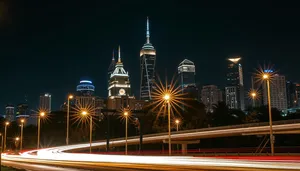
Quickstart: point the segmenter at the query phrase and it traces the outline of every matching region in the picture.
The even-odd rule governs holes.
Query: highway
[[[89,143],[80,144],[55,147],[25,152],[18,155],[9,155],[3,154],[2,157],[4,164],[22,168],[28,168],[33,171],[43,168],[51,170],[51,166],[57,170],[61,169],[74,170],[82,169],[85,170],[141,170],[237,170],[241,171],[266,170],[300,170],[300,162],[293,162],[273,160],[263,161],[243,160],[201,157],[177,156],[155,156],[113,155],[74,153],[69,152],[89,147]],[[220,129],[216,128],[210,129],[205,129],[182,131],[172,135],[172,139],[192,139],[201,138],[209,136],[215,136],[227,134],[230,135],[236,135],[244,133],[252,133],[260,131],[267,131],[270,127],[255,125],[257,126],[245,127],[229,127],[226,129]],[[272,126],[274,131],[283,131],[296,130],[300,128],[300,123],[291,123],[287,124],[281,124]],[[147,143],[161,141],[168,138],[166,133],[160,134],[145,135],[143,142]],[[125,140],[123,139],[110,140],[110,145],[125,145]],[[99,142],[94,142],[92,147],[106,147],[106,141],[101,141]],[[138,137],[133,137],[128,139],[128,143],[132,144],[140,142]]]

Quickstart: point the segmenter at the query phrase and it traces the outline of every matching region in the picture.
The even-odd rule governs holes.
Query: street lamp
[[[89,118],[90,116],[90,141],[89,139],[90,143],[90,154],[92,151],[92,123],[93,119],[92,121],[92,116],[90,113],[90,115]],[[89,115],[88,111],[83,111],[80,113],[84,116],[85,116]]]
[[[73,99],[73,95],[69,95],[68,97],[67,104],[67,126],[66,139],[66,143],[68,146],[69,142],[69,116],[70,118],[69,114],[70,110],[69,112],[70,108],[69,107],[70,99]]]
[[[180,120],[178,119],[175,120],[176,126],[176,130],[178,133],[179,127]],[[179,145],[177,143],[177,151],[179,151]]]
[[[169,155],[171,155],[171,124],[170,109],[170,101],[171,97],[169,93],[165,93],[167,94],[164,94],[163,98],[165,101],[166,104],[167,102],[168,112],[168,137],[169,151]]]
[[[267,83],[268,102],[269,118],[270,132],[270,136],[271,152],[272,157],[274,154],[274,139],[273,135],[272,122],[271,104],[270,89],[270,75],[266,73],[263,73],[262,77],[264,81],[265,79]]]
[[[22,151],[23,145],[23,130],[25,119],[21,119],[20,122],[21,120],[21,133],[20,146],[20,151]]]
[[[17,150],[19,143],[20,138],[18,137],[16,137],[15,140],[15,147],[16,147],[15,151],[17,151]]]
[[[179,126],[180,120],[178,119],[175,120],[176,126],[176,130],[178,131],[179,130]]]
[[[41,117],[43,117],[47,114],[44,112],[40,112],[38,118],[38,134],[37,145],[37,149],[39,149],[40,145],[40,123]]]
[[[127,155],[127,141],[128,127],[128,117],[129,113],[126,111],[124,112],[125,122],[125,155]]]
[[[9,122],[5,122],[5,127],[4,140],[4,146],[3,150],[5,153],[6,149],[6,145],[7,131],[7,127],[10,123]]]
[[[0,155],[0,169],[2,164],[1,163],[2,158],[1,160],[2,154],[1,155],[3,148],[3,135],[4,134],[0,133],[1,138],[1,142]]]

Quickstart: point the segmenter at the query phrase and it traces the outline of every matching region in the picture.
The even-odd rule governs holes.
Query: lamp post
[[[255,101],[257,94],[254,92],[251,93],[252,102],[252,106],[255,107]]]
[[[89,136],[90,141],[89,139],[90,145],[90,154],[92,151],[92,115],[90,114],[86,111],[82,111],[81,114],[84,116],[91,115],[89,116],[90,118],[90,138]]]
[[[1,163],[2,157],[1,159],[2,155],[2,153],[1,155],[3,148],[3,135],[4,134],[0,133],[1,138],[1,142],[0,155],[0,169],[1,169]],[[0,170],[0,171],[1,171],[1,170]]]
[[[269,118],[270,132],[270,136],[271,152],[272,157],[274,154],[274,139],[273,135],[272,122],[271,104],[270,88],[270,75],[266,73],[264,73],[262,77],[265,81],[266,79],[267,85],[268,101]]]
[[[166,103],[167,103],[168,113],[168,138],[169,154],[171,157],[171,124],[170,109],[170,94],[166,93],[163,97]]]
[[[46,115],[45,112],[40,112],[38,118],[38,134],[37,145],[37,149],[39,149],[40,145],[40,123],[41,117],[44,117]]]
[[[9,122],[5,122],[5,127],[4,140],[4,145],[3,150],[5,153],[6,149],[6,145],[7,131],[7,127],[10,123]]]
[[[20,145],[20,151],[22,151],[23,145],[23,130],[25,119],[21,119],[21,132]]]
[[[69,143],[69,116],[70,118],[69,114],[70,110],[69,112],[70,108],[69,107],[70,99],[74,98],[73,97],[73,95],[69,95],[68,97],[67,104],[67,125],[66,140],[66,145],[70,144]]]
[[[125,155],[127,155],[127,141],[128,127],[128,112],[126,111],[124,112],[125,122]]]
[[[178,119],[175,120],[176,126],[176,130],[178,133],[179,127],[180,120]],[[177,143],[177,151],[179,151],[179,145]]]
[[[16,137],[15,140],[15,147],[16,147],[15,151],[17,152],[18,147],[20,138],[18,137]]]
[[[176,126],[176,130],[178,131],[179,130],[179,126],[180,120],[178,119],[175,120]]]

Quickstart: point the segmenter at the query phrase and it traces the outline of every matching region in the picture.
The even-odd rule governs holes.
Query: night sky
[[[167,0],[153,1],[113,1],[89,0],[85,1],[67,0],[54,1],[42,0],[27,0],[21,1],[1,0],[0,5],[0,54],[1,58],[0,77],[1,82],[0,97],[0,112],[4,112],[6,103],[16,104],[24,101],[24,96],[27,95],[32,109],[37,107],[40,93],[48,92],[52,94],[53,104],[52,108],[57,109],[63,102],[68,92],[74,92],[77,85],[82,77],[87,77],[91,79],[96,87],[96,94],[103,97],[107,97],[107,69],[110,63],[113,49],[117,50],[117,46],[121,45],[121,54],[125,68],[130,74],[133,91],[138,96],[139,88],[139,51],[146,40],[145,35],[146,16],[150,17],[151,41],[157,51],[157,71],[162,78],[166,75],[171,76],[176,73],[177,65],[185,58],[195,61],[196,69],[196,79],[199,84],[215,84],[224,88],[226,65],[226,58],[236,54],[242,56],[242,62],[244,69],[244,80],[248,88],[250,83],[250,75],[259,64],[272,63],[278,71],[292,81],[300,81],[299,71],[300,53],[299,49],[300,31],[299,21],[300,15],[298,5],[294,4],[275,3],[270,1],[257,1],[257,3],[245,3],[245,1],[209,1],[171,1]]]

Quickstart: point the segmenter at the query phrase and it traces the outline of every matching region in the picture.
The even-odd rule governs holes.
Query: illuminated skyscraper
[[[95,91],[95,87],[92,82],[93,81],[87,80],[81,80],[79,84],[76,89],[78,97],[79,96],[93,96]]]
[[[185,59],[179,64],[178,68],[179,80],[180,85],[184,88],[184,87],[189,86],[191,85],[196,86],[195,81],[195,66],[193,62],[187,59]]]
[[[237,58],[229,58],[228,61],[227,73],[226,78],[227,84],[225,88],[225,92],[226,104],[227,104],[229,108],[235,109],[239,109],[243,110],[245,109],[244,104],[244,94],[243,75],[242,66],[240,63],[241,58],[239,57],[235,57]]]
[[[108,90],[108,97],[126,96],[129,96],[130,94],[130,84],[128,72],[125,71],[123,67],[123,62],[122,64],[121,57],[120,48],[119,46],[118,53],[118,62],[116,63],[114,71],[112,72],[110,76],[110,80]]]
[[[178,69],[179,80],[178,81],[181,87],[182,93],[184,93],[187,98],[191,98],[197,100],[198,98],[198,88],[196,87],[195,78],[195,66],[193,62],[187,59],[185,59],[179,64]]]
[[[220,89],[215,85],[205,85],[207,86],[203,86],[201,92],[201,99],[202,103],[206,106],[206,110],[209,112],[213,112],[213,109],[214,105],[219,104],[217,103],[223,101],[222,97],[222,93]]]
[[[151,100],[151,96],[153,87],[153,84],[155,80],[155,71],[156,55],[156,51],[153,46],[150,42],[150,36],[149,23],[149,19],[147,18],[146,38],[146,42],[143,46],[140,52],[140,66],[141,70],[140,94],[140,99],[143,100],[147,100],[145,101]]]
[[[8,104],[7,106],[6,104],[5,113],[6,111],[5,115],[5,119],[10,122],[14,121],[15,119],[15,113],[14,109],[15,109],[14,105],[10,104]]]
[[[118,60],[115,66],[115,70],[111,73],[110,78],[108,89],[108,103],[107,107],[110,109],[118,109],[123,108],[121,107],[127,108],[129,104],[127,100],[135,98],[131,96],[131,88],[128,71],[126,72],[123,66],[121,59],[120,47],[119,46],[118,53]]]
[[[287,108],[287,102],[286,87],[286,83],[285,76],[277,74],[275,74],[272,77],[270,85],[270,90],[271,106],[272,108],[276,108],[279,110],[286,110]],[[268,101],[267,100],[267,88],[265,83],[263,84],[262,85],[263,93],[264,105],[267,105]]]
[[[39,109],[42,110],[43,110],[49,113],[51,112],[51,94],[47,93],[44,94],[40,96]]]

